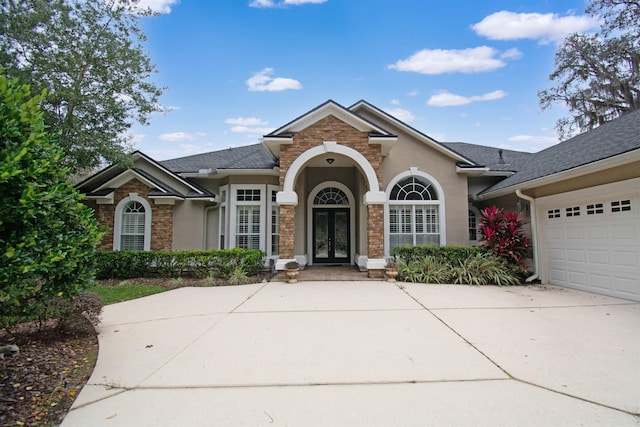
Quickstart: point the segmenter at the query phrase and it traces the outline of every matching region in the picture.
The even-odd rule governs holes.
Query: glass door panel
[[[329,255],[329,211],[316,211],[314,214],[314,258],[319,259],[328,259]]]
[[[313,214],[313,259],[314,263],[350,263],[350,250],[349,209],[314,209]]]

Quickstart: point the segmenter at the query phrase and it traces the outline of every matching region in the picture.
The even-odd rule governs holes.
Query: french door
[[[350,213],[348,208],[329,209],[315,208],[313,212],[313,263],[350,263],[350,244],[349,240],[350,232],[349,227]]]

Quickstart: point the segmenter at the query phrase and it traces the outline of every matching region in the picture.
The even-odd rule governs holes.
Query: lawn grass
[[[89,288],[88,291],[94,292],[102,297],[105,305],[111,304],[138,298],[162,292],[169,290],[165,287],[150,285],[136,285],[134,284],[128,285],[110,286],[101,286],[99,285]]]

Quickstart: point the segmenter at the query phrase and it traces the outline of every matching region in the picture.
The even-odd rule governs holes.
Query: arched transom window
[[[429,244],[440,245],[440,203],[437,190],[430,181],[423,177],[417,176],[412,176],[399,180],[390,192],[389,211],[389,240],[390,248],[407,245],[425,245]]]
[[[337,188],[333,187],[328,187],[318,192],[314,200],[314,205],[349,205],[349,201],[347,195],[341,190]]]
[[[122,212],[120,247],[121,250],[144,250],[145,236],[145,217],[146,213],[145,208],[142,204],[136,201],[132,201],[126,205]]]

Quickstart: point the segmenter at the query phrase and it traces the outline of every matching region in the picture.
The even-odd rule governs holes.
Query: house
[[[103,249],[178,250],[244,247],[262,249],[279,271],[292,259],[303,265],[351,264],[375,274],[383,270],[392,247],[410,244],[463,245],[476,243],[479,212],[483,207],[495,204],[509,210],[519,210],[526,219],[535,246],[534,263],[536,274],[542,281],[638,300],[640,296],[640,115],[634,112],[602,127],[535,154],[462,143],[441,143],[362,100],[347,108],[329,100],[263,137],[261,143],[159,162],[140,152],[132,153],[133,168],[109,166],[77,185],[101,223],[111,229],[100,244]]]

